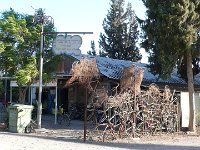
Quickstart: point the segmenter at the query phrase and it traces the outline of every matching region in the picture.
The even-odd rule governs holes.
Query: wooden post
[[[137,124],[136,119],[136,95],[134,99],[134,104],[133,117],[133,121],[135,125],[135,127],[133,129],[132,133],[132,137],[135,138],[136,136],[135,137],[136,133],[135,135],[136,129],[136,122]]]
[[[180,118],[181,114],[180,115],[181,111],[180,104],[180,99],[178,99],[177,102],[177,113],[176,111],[177,115],[177,121],[176,119],[177,123],[177,132],[180,132],[180,128],[181,126],[180,122],[181,116]]]
[[[86,93],[85,102],[85,106],[84,110],[85,108],[84,113],[84,142],[86,142],[86,138],[87,126],[87,86],[86,88]]]
[[[135,77],[135,72],[134,75],[134,114],[133,118],[134,116],[133,120],[134,118],[135,129],[133,131],[133,138],[137,137],[134,135],[136,135],[135,131],[136,133],[136,122],[137,124],[136,117],[137,117],[136,114],[136,87],[135,82],[136,84]]]

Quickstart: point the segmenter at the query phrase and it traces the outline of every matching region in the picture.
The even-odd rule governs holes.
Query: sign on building
[[[70,35],[65,36],[63,35],[59,35],[54,39],[53,44],[53,49],[54,53],[59,55],[60,54],[80,54],[81,52],[79,48],[81,47],[82,43],[82,38],[78,35],[72,35],[74,36]]]

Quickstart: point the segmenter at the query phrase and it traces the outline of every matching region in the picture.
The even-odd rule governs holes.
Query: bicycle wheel
[[[32,128],[31,123],[29,123],[25,128],[25,133],[31,133],[33,129],[33,126]]]
[[[62,121],[64,125],[69,126],[70,124],[70,119],[69,115],[65,114],[63,117],[63,120]]]

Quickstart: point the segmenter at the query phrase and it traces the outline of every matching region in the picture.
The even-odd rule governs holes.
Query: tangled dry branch
[[[95,58],[93,59],[88,59],[83,57],[83,58],[80,59],[80,61],[75,61],[72,66],[71,73],[72,77],[67,81],[67,85],[69,85],[75,81],[76,81],[80,82],[78,83],[84,85],[88,85],[89,82],[94,78],[98,78],[99,76],[99,71],[96,64],[96,60]]]
[[[99,129],[102,136],[103,141],[106,140],[120,137],[120,138],[129,136],[136,137],[163,132],[169,133],[177,131],[177,107],[176,103],[177,99],[172,94],[169,88],[166,86],[164,91],[161,92],[155,84],[152,84],[147,91],[142,91],[140,95],[136,97],[129,91],[112,96],[108,96],[106,100],[104,100],[100,108],[99,103],[90,103],[90,107],[87,108],[90,113],[90,120],[88,119],[89,122],[92,118],[93,124],[95,121],[95,130]],[[92,107],[92,113],[90,112]],[[93,113],[93,119],[91,116]],[[93,132],[94,130],[89,131]]]
[[[71,79],[66,84],[70,84],[77,80],[81,84],[86,86],[89,90],[90,94],[90,98],[88,106],[88,122],[92,121],[95,126],[90,132],[99,131],[103,132],[99,132],[102,136],[103,141],[108,139],[120,137],[120,138],[128,136],[136,137],[141,136],[147,134],[155,134],[158,132],[175,132],[177,129],[177,100],[171,92],[168,86],[165,87],[164,91],[161,92],[157,85],[153,84],[150,85],[147,91],[140,91],[141,84],[143,77],[144,71],[143,69],[133,65],[124,69],[123,74],[120,81],[120,92],[112,96],[108,96],[107,89],[103,87],[98,80],[94,81],[93,79],[99,77],[99,72],[96,65],[96,59],[90,59],[82,58],[79,62],[75,62],[72,67],[71,71],[72,75]]]
[[[143,77],[144,71],[143,69],[138,67],[134,65],[131,66],[126,68],[124,68],[122,77],[120,81],[120,89],[122,93],[127,91],[131,91],[136,95],[140,94],[140,88]]]

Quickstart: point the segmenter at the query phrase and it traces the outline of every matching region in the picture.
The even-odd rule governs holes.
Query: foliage
[[[185,57],[187,49],[192,49],[193,58],[197,57],[200,54],[193,44],[196,44],[197,38],[197,33],[199,25],[199,16],[197,10],[199,6],[199,2],[190,0],[185,0],[177,1],[173,0],[169,2],[170,1],[148,0],[143,0],[144,4],[147,8],[146,14],[148,16],[146,20],[142,21],[140,19],[141,26],[144,32],[143,40],[142,45],[149,54],[149,60],[150,64],[149,66],[151,70],[154,74],[158,74],[164,78],[168,78],[170,75],[175,65],[181,65],[185,67],[184,62],[186,62]]]
[[[41,24],[33,24],[33,16],[31,15],[20,14],[16,12],[12,9],[8,10],[10,11],[6,11],[1,14],[0,23],[0,50],[4,50],[0,55],[0,59],[1,63],[0,66],[1,70],[8,76],[15,77],[17,81],[19,88],[19,92],[20,96],[19,99],[20,103],[25,103],[25,96],[27,88],[32,82],[38,78],[39,58],[40,40]],[[43,52],[44,60],[44,72],[48,73],[52,72],[54,68],[46,68],[46,64],[50,64],[56,58],[51,51],[53,36],[46,36],[44,43],[44,54]],[[44,32],[54,32],[54,25],[50,23],[44,26]],[[27,85],[26,89],[21,85]],[[39,9],[38,12],[42,11],[42,9]]]
[[[33,78],[34,79],[37,77],[38,73],[38,71],[36,67],[36,59],[33,57],[31,57],[28,63],[23,66],[25,67],[21,69],[16,71],[16,75],[15,75],[18,85],[28,85],[32,83],[33,82]]]
[[[100,44],[100,55],[108,56],[108,57],[116,59],[121,59],[126,60],[137,61],[141,60],[142,57],[136,44],[138,40],[138,25],[135,14],[130,3],[129,2],[125,11],[124,8],[124,0],[111,0],[110,6],[110,10],[109,10],[107,15],[103,22],[103,25],[104,33],[100,33],[99,46]]]
[[[91,41],[91,50],[90,50],[86,53],[93,56],[96,56],[97,55],[96,51],[95,42],[93,41]]]
[[[179,72],[183,78],[187,79],[188,85],[189,97],[190,112],[189,131],[195,131],[194,120],[193,96],[194,90],[193,80],[192,59],[199,58],[199,50],[198,35],[200,24],[200,1],[192,0],[178,0],[180,1],[173,0],[169,1],[149,0],[143,0],[144,4],[147,8],[146,15],[147,13],[147,19],[143,21],[140,20],[144,34],[142,45],[146,50],[149,54],[149,60],[150,64],[149,66],[151,70],[154,74],[159,74],[163,78],[169,78],[174,68],[174,67],[178,66]],[[198,69],[197,65],[194,67]],[[186,70],[182,68],[188,68]]]

